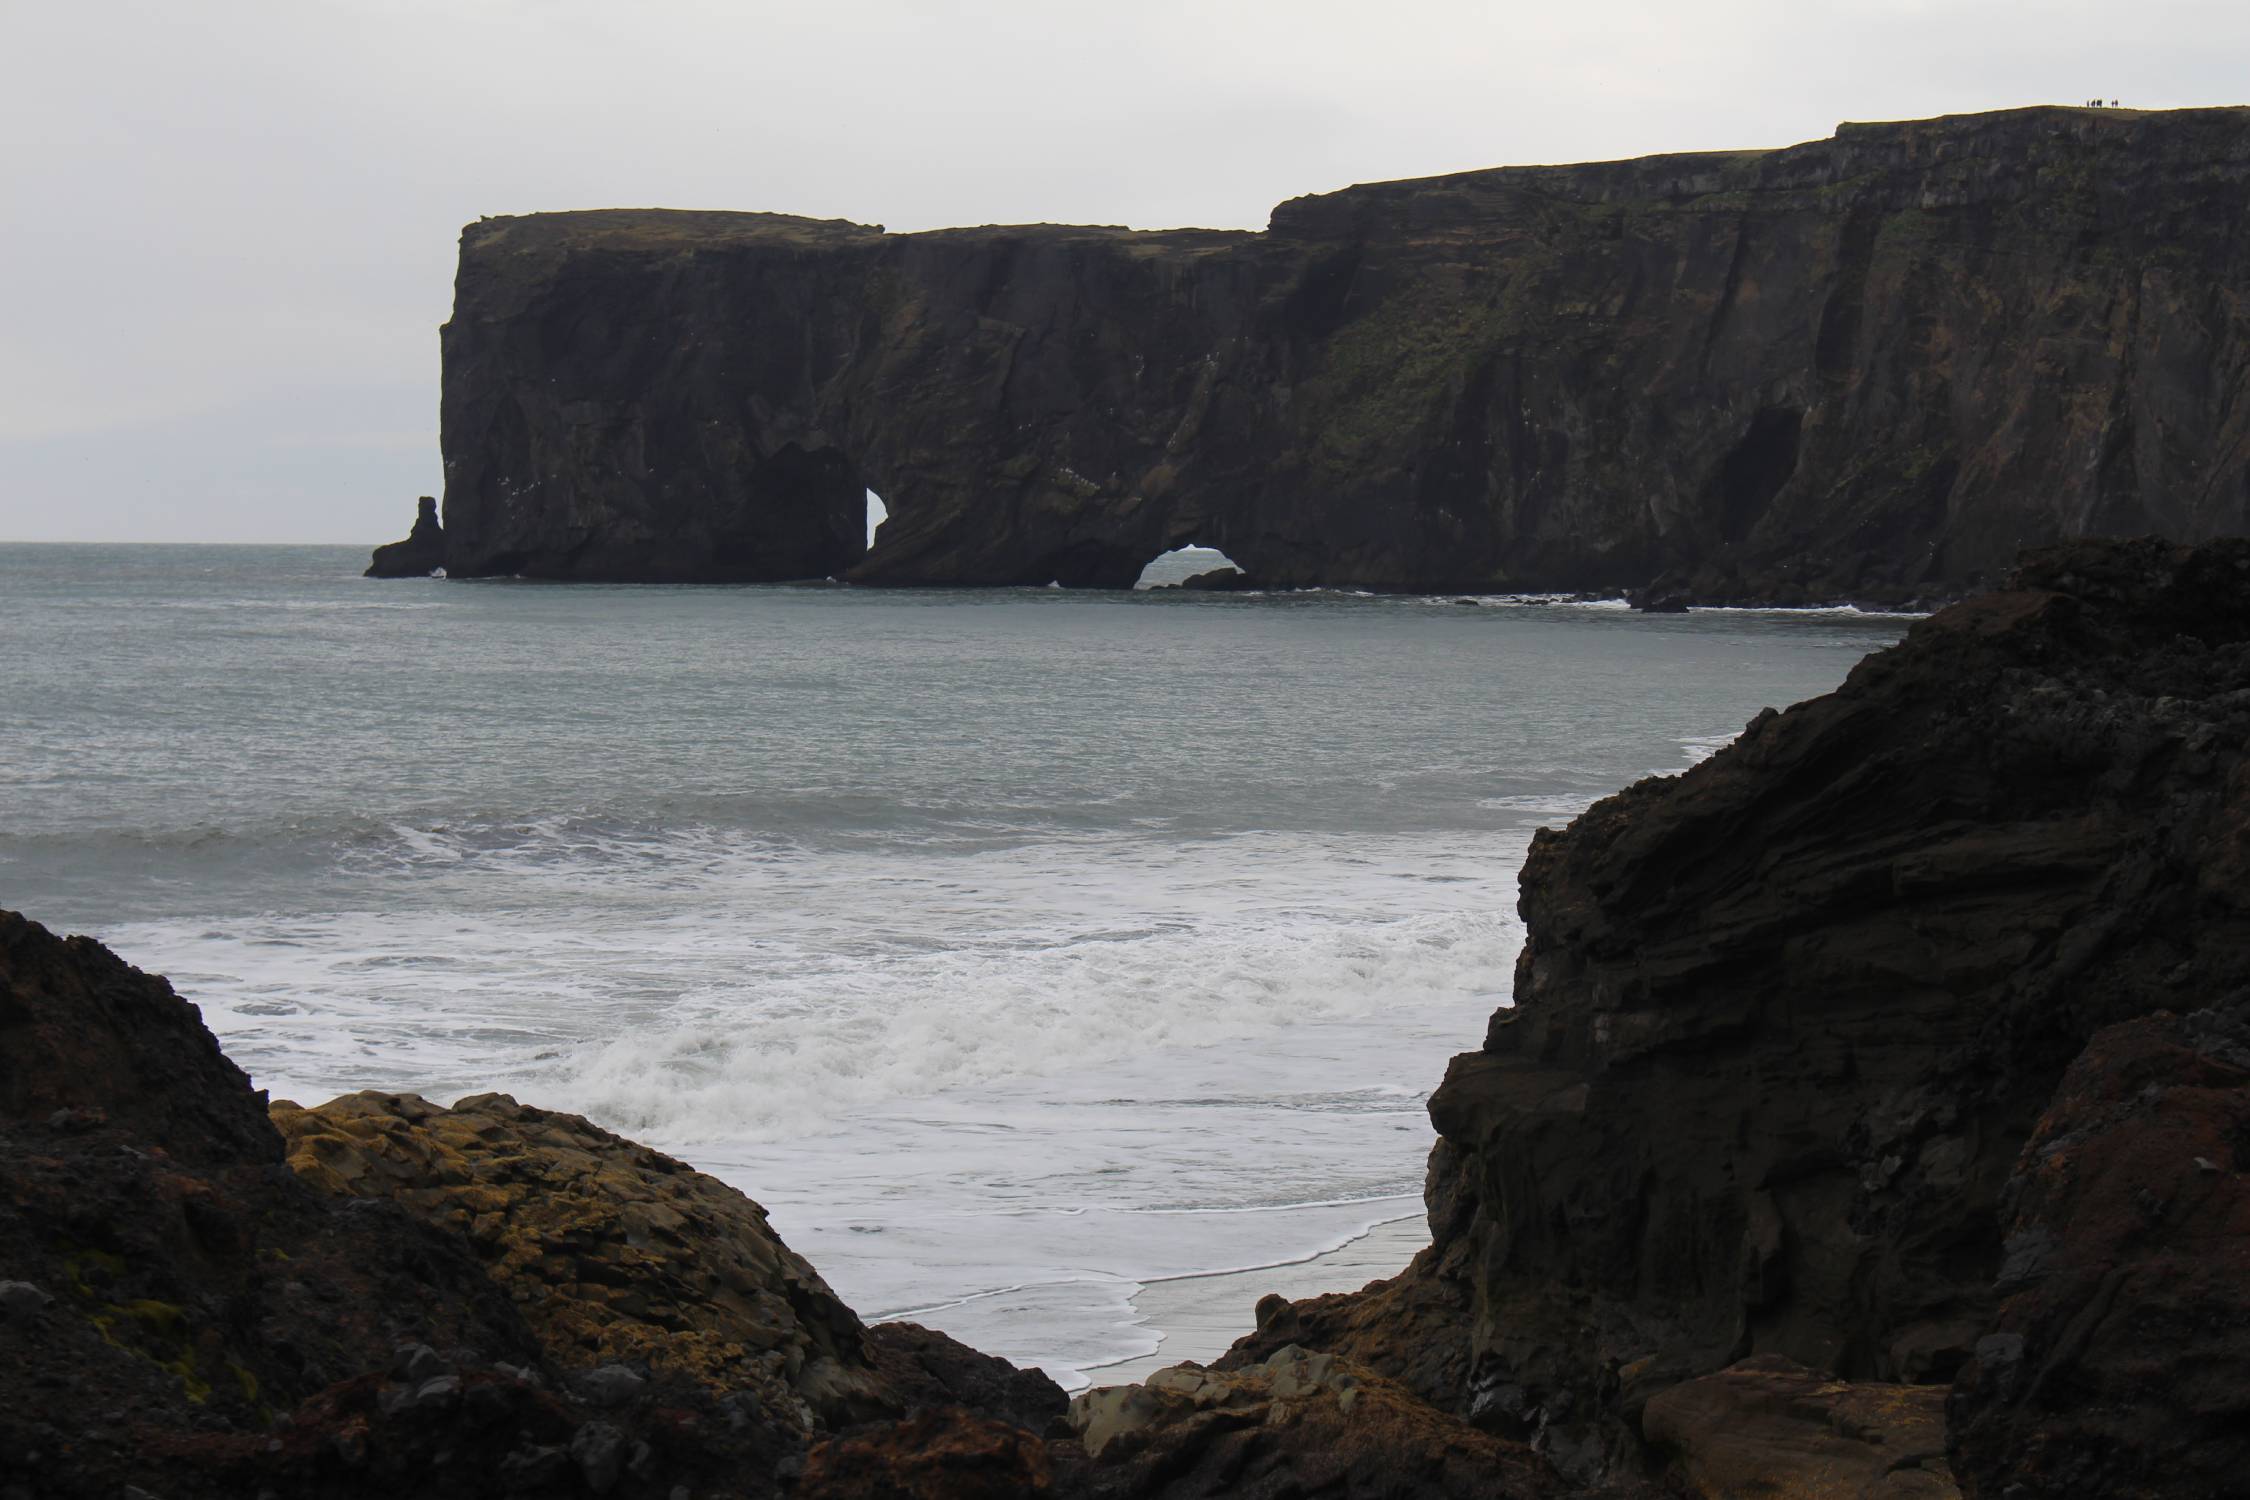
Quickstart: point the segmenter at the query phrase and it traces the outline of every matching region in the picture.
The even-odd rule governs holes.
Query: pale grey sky
[[[0,540],[380,541],[404,534],[416,493],[438,493],[436,328],[447,316],[457,227],[481,215],[613,205],[764,209],[916,228],[1034,220],[1259,228],[1274,202],[1306,191],[1483,166],[1791,143],[1828,134],[1835,124],[2111,96],[2147,108],[2250,100],[2250,8],[2235,0],[1860,0],[1607,0],[1530,4],[1427,0],[992,0],[255,0],[0,0],[0,314]]]

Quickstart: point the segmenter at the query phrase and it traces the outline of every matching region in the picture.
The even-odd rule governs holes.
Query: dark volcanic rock
[[[1097,1497],[1233,1497],[1242,1500],[1430,1500],[1454,1496],[1484,1500],[1530,1500],[1573,1492],[1530,1450],[1436,1410],[1375,1372],[1329,1354],[1284,1347],[1265,1360],[1218,1372],[1187,1363],[1158,1372],[1143,1384],[1092,1390],[1072,1400],[1070,1419],[1091,1462],[1085,1490]]]
[[[824,1419],[888,1421],[922,1403],[970,1404],[972,1421],[1051,1420],[1063,1401],[1052,1383],[917,1328],[875,1338],[768,1229],[757,1205],[699,1173],[577,1120],[488,1095],[442,1111],[402,1096],[356,1095],[315,1112],[286,1108],[296,1166],[327,1193],[290,1171],[265,1102],[165,981],[130,968],[90,939],[61,940],[13,913],[0,912],[0,1496],[79,1497],[429,1497],[773,1495]]]
[[[1897,602],[1953,593],[2005,570],[2021,547],[2074,535],[2155,533],[2186,541],[2250,529],[2250,409],[2231,398],[2250,376],[2250,112],[2040,109],[1841,128],[1832,139],[1784,149],[1491,171],[1361,187],[1281,204],[1265,233],[1020,226],[912,234],[770,215],[611,211],[484,220],[465,229],[442,393],[449,573],[648,579],[851,577],[869,583],[1128,585],[1155,554],[1191,541],[1220,548],[1265,584],[1457,592],[1664,588],[1694,602]],[[863,560],[863,484],[881,493],[891,517]]]
[[[425,496],[419,498],[417,517],[408,537],[401,541],[377,547],[364,577],[425,577],[444,567],[446,560],[446,542],[434,497]]]
[[[1210,570],[1193,575],[1181,581],[1177,586],[1183,590],[1227,592],[1248,590],[1259,586],[1247,573],[1239,569],[1229,567]]]
[[[955,1406],[1042,1433],[1063,1414],[1067,1401],[1062,1389],[1040,1370],[1019,1368],[1000,1358],[969,1348],[951,1337],[913,1323],[891,1321],[868,1328],[866,1338],[870,1360],[888,1395],[903,1408]]]
[[[1265,1359],[1292,1345],[1341,1353],[1441,1407],[1454,1408],[1468,1383],[1473,1304],[1463,1262],[1465,1246],[1426,1246],[1398,1276],[1374,1282],[1355,1293],[1326,1295],[1292,1303],[1275,1294],[1259,1300],[1256,1331],[1238,1341],[1214,1367],[1228,1370]]]
[[[129,1483],[163,1496],[249,1494],[275,1482],[293,1493],[331,1493],[311,1479],[339,1430],[308,1419],[284,1432],[274,1427],[335,1383],[365,1377],[371,1403],[402,1342],[471,1351],[479,1360],[539,1364],[536,1341],[464,1245],[382,1205],[340,1215],[293,1181],[260,1096],[163,980],[137,972],[87,938],[59,939],[13,913],[0,913],[0,1281],[28,1281],[51,1298],[35,1317],[0,1316],[0,1492],[17,1483],[42,1496],[115,1496]],[[459,1493],[448,1474],[430,1471],[426,1493]],[[374,1428],[355,1420],[353,1441],[364,1447]]]
[[[1652,1447],[1669,1458],[1672,1472],[1695,1496],[1718,1500],[1751,1495],[1804,1500],[1955,1500],[1959,1493],[1945,1457],[1945,1390],[1935,1386],[1855,1384],[1828,1379],[1776,1355],[1763,1355],[1663,1392],[1647,1404],[1643,1429]]]
[[[2099,1031],[2073,1067],[2020,1159],[2004,1200],[2010,1215],[1999,1291],[2006,1299],[1957,1386],[1952,1407],[1955,1461],[1971,1494],[2173,1497],[2177,1500],[2240,1493],[2250,1472],[2250,1026],[2236,1013],[2152,1017]]]
[[[1642,782],[1534,842],[1521,879],[1527,935],[1511,1007],[1495,1013],[1483,1050],[1456,1058],[1430,1107],[1439,1132],[1428,1195],[1435,1246],[1408,1277],[1453,1283],[1411,1295],[1423,1305],[1469,1304],[1465,1385],[1430,1393],[1500,1430],[1530,1433],[1566,1466],[1588,1473],[1633,1450],[1638,1413],[1657,1391],[1761,1353],[1854,1381],[1949,1381],[1992,1326],[2004,1260],[2003,1188],[2065,1069],[2101,1027],[2185,1004],[2250,1004],[2250,542],[2224,541],[2190,551],[2155,543],[2080,543],[2030,557],[2011,589],[1949,608],[1863,664],[1836,693],[1753,721],[1735,746],[1685,775]],[[1337,1301],[1302,1310],[1351,1353],[1386,1337],[1380,1323]],[[1398,1302],[1411,1294],[1395,1282],[1361,1295]],[[2155,1339],[2140,1350],[2160,1370],[2171,1357]]]
[[[1646,589],[1629,591],[1625,597],[1632,608],[1647,613],[1686,613],[1691,606],[1692,595],[1683,588],[1660,581]]]
[[[804,1500],[1014,1500],[1057,1493],[1049,1447],[1035,1433],[954,1406],[926,1411],[896,1425],[823,1442],[809,1453],[797,1493]]]
[[[280,1140],[266,1119],[265,1101],[201,1024],[200,1012],[176,996],[164,980],[133,969],[90,938],[59,939],[16,913],[0,911],[0,1127],[23,1131],[42,1127],[64,1142],[101,1132],[122,1140],[162,1143],[169,1158],[186,1165],[221,1168],[280,1163]]]
[[[672,1158],[616,1136],[575,1115],[540,1110],[498,1093],[468,1097],[445,1109],[411,1095],[361,1092],[309,1109],[277,1102],[272,1118],[289,1144],[289,1165],[307,1182],[339,1196],[393,1202],[421,1219],[462,1232],[561,1367],[606,1367],[630,1379],[632,1366],[715,1389],[754,1394],[775,1419],[810,1427],[817,1416],[836,1423],[897,1410],[872,1372],[861,1321],[772,1230],[761,1207],[738,1191]]]

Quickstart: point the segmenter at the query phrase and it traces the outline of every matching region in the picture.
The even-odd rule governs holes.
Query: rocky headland
[[[223,1055],[189,1003],[93,943],[0,914],[0,1496],[388,1495],[1321,1497],[1516,1496],[2208,1497],[2239,1493],[2250,1436],[2250,541],[2154,542],[2074,544],[2031,555],[2005,588],[1935,614],[1825,697],[1756,718],[1734,745],[1685,775],[1642,781],[1535,841],[1521,881],[1528,938],[1508,1005],[1434,1095],[1428,1249],[1398,1276],[1351,1294],[1257,1306],[1257,1330],[1219,1361],[1080,1396],[912,1325],[865,1326],[739,1192],[584,1121],[486,1094],[443,1108],[410,1096],[357,1093],[314,1108],[267,1101]]]
[[[1483,171],[1348,189],[1280,204],[1263,233],[1022,225],[910,234],[778,215],[621,210],[485,219],[463,230],[454,311],[443,333],[444,567],[450,575],[673,581],[843,578],[871,584],[1129,586],[1155,554],[1191,542],[1220,548],[1261,585],[1438,592],[1634,590],[1654,603],[1926,602],[1995,583],[2023,548],[2078,536],[2154,534],[2186,542],[2250,530],[2250,413],[2235,398],[2250,369],[2250,110],[2036,109],[1839,128],[1832,138],[1783,149]],[[890,508],[872,552],[864,545],[864,489]]]

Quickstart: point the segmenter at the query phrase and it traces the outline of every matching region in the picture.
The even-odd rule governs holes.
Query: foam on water
[[[1345,593],[1092,596],[1039,589],[950,594],[834,589],[696,590],[361,582],[362,554],[316,549],[0,549],[0,657],[13,714],[0,724],[0,903],[103,938],[141,967],[168,973],[262,1086],[307,1101],[366,1086],[452,1097],[499,1087],[645,1139],[743,1187],[850,1302],[873,1316],[912,1316],[1067,1379],[1156,1347],[1130,1301],[1149,1282],[1305,1259],[1416,1209],[1430,1136],[1425,1095],[1505,997],[1518,945],[1514,877],[1530,835],[1638,776],[1713,754],[1754,711],[1821,691],[1897,627],[1847,618],[1639,617],[1605,606],[1495,596],[1473,609]]]
[[[662,848],[528,837],[478,854],[435,834],[400,839],[416,895],[355,912],[126,924],[111,940],[203,1001],[209,1022],[276,1095],[319,1098],[353,1087],[411,1088],[442,1097],[497,1087],[590,1117],[691,1159],[750,1190],[847,1299],[874,1315],[912,1315],[1075,1381],[1083,1367],[1129,1356],[1154,1336],[1133,1322],[1128,1302],[1146,1280],[1312,1255],[1412,1206],[1428,1144],[1424,1092],[1498,1002],[1521,931],[1488,894],[1519,858],[1523,838],[1344,840],[1265,834],[1179,841],[1118,834],[964,850],[940,844],[853,854],[775,847],[700,828]],[[486,914],[464,915],[473,887]]]

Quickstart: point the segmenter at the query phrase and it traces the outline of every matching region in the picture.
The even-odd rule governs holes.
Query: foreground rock
[[[1045,1425],[1063,1406],[1052,1383],[912,1326],[870,1333],[776,1237],[755,1204],[697,1172],[575,1120],[488,1096],[448,1112],[402,1096],[356,1095],[315,1112],[280,1105],[288,1146],[247,1078],[222,1055],[192,1006],[86,938],[59,939],[15,914],[0,912],[0,1495],[71,1496],[352,1496],[769,1495],[793,1482],[809,1449],[840,1424],[964,1404],[977,1421]]]
[[[1763,1353],[1851,1382],[1950,1383],[2002,1318],[2010,1194],[2018,1156],[2073,1060],[2101,1028],[2166,1009],[2250,1007],[2250,542],[2188,550],[2152,543],[2075,545],[2031,558],[2010,590],[1947,609],[1859,667],[1837,693],[1754,721],[1732,748],[1683,776],[1640,783],[1534,842],[1521,880],[1528,935],[1510,1008],[1495,1013],[1483,1050],[1456,1058],[1430,1108],[1440,1131],[1427,1195],[1435,1244],[1405,1280],[1364,1294],[1399,1307],[1468,1308],[1466,1338],[1424,1359],[1344,1298],[1294,1313],[1328,1348],[1378,1361],[1493,1431],[1522,1435],[1583,1476],[1640,1465],[1643,1410],[1659,1392]],[[2063,1394],[2178,1366],[2172,1338],[2153,1322],[2118,1326],[2118,1343]],[[2177,1399],[2195,1410],[2233,1412],[2250,1382],[2233,1369],[2229,1332]],[[2039,1426],[2039,1403],[2005,1383],[1983,1399],[1994,1454]],[[2181,1295],[2220,1316],[2227,1261]],[[2189,1423],[2157,1419],[2154,1398],[2144,1432],[2189,1441]],[[2173,1152],[2178,1175],[2211,1149]]]
[[[329,1193],[389,1201],[466,1239],[559,1364],[584,1368],[621,1364],[711,1387],[755,1393],[764,1409],[810,1430],[817,1415],[835,1425],[893,1410],[871,1368],[865,1328],[809,1265],[780,1242],[757,1203],[685,1164],[601,1130],[579,1117],[524,1107],[505,1095],[480,1095],[445,1110],[413,1096],[359,1092],[310,1110],[283,1101],[272,1108],[297,1175]]]
[[[340,1213],[289,1175],[261,1097],[220,1053],[191,1006],[87,939],[60,940],[14,913],[0,913],[0,1281],[31,1289],[0,1298],[0,1487],[43,1496],[116,1496],[129,1484],[159,1495],[245,1495],[275,1485],[295,1494],[484,1493],[498,1486],[500,1467],[518,1447],[568,1452],[584,1422],[547,1388],[538,1342],[465,1245],[383,1204]],[[449,1445],[449,1435],[467,1421],[480,1432],[475,1452]],[[674,1476],[698,1467],[668,1452],[660,1468]]]
[[[1130,586],[1153,556],[1190,541],[1219,548],[1267,588],[1338,586],[1459,593],[1657,588],[1675,602],[1897,601],[1956,594],[2002,575],[2021,546],[2087,533],[2197,539],[2250,529],[2250,448],[2235,393],[2250,379],[2250,112],[2041,109],[1845,127],[1793,148],[1485,171],[1365,186],[1281,204],[1265,233],[1029,226],[890,235],[875,227],[761,214],[613,211],[488,219],[464,229],[442,389],[449,573],[662,580],[850,577],[878,584]],[[866,487],[891,517],[864,557]]]
[[[1485,1497],[1489,1500],[1524,1500],[1566,1492],[1548,1466],[1520,1445],[1500,1440],[1429,1406],[1395,1383],[1338,1357],[1289,1346],[1266,1360],[1218,1372],[1189,1364],[1162,1370],[1141,1385],[1092,1390],[1071,1402],[1070,1422],[1096,1466],[1090,1487],[1096,1495],[1191,1497],[1334,1497],[1338,1500],[1415,1500],[1419,1497]]]
[[[426,577],[443,569],[446,563],[446,541],[435,497],[424,496],[419,499],[416,519],[407,539],[376,548],[364,576],[381,578]]]
[[[1348,1351],[1355,1361],[1409,1388],[1441,1407],[1454,1408],[1469,1385],[1471,1334],[1475,1318],[1464,1245],[1426,1246],[1398,1276],[1374,1282],[1356,1293],[1325,1295],[1293,1303],[1275,1294],[1262,1298],[1256,1307],[1257,1329],[1239,1341],[1217,1362],[1217,1368],[1234,1369],[1269,1358],[1291,1346]]]
[[[805,1500],[1012,1500],[1057,1494],[1056,1467],[1051,1445],[1022,1427],[986,1418],[958,1406],[924,1410],[905,1422],[828,1441],[811,1450],[798,1494]]]
[[[2250,1033],[2237,998],[2231,1012],[2152,1017],[2099,1031],[2075,1063],[2022,1155],[2004,1198],[2008,1231],[1999,1289],[2006,1300],[1958,1385],[1952,1408],[1955,1459],[1975,1495],[2115,1495],[2192,1498],[2240,1492],[2250,1471]]]
[[[1711,1500],[1754,1495],[1786,1500],[1953,1500],[1960,1494],[1945,1457],[1945,1389],[1936,1386],[1854,1385],[1820,1376],[1780,1356],[1765,1355],[1665,1391],[1649,1402],[1643,1419],[1646,1438],[1693,1494]]]

